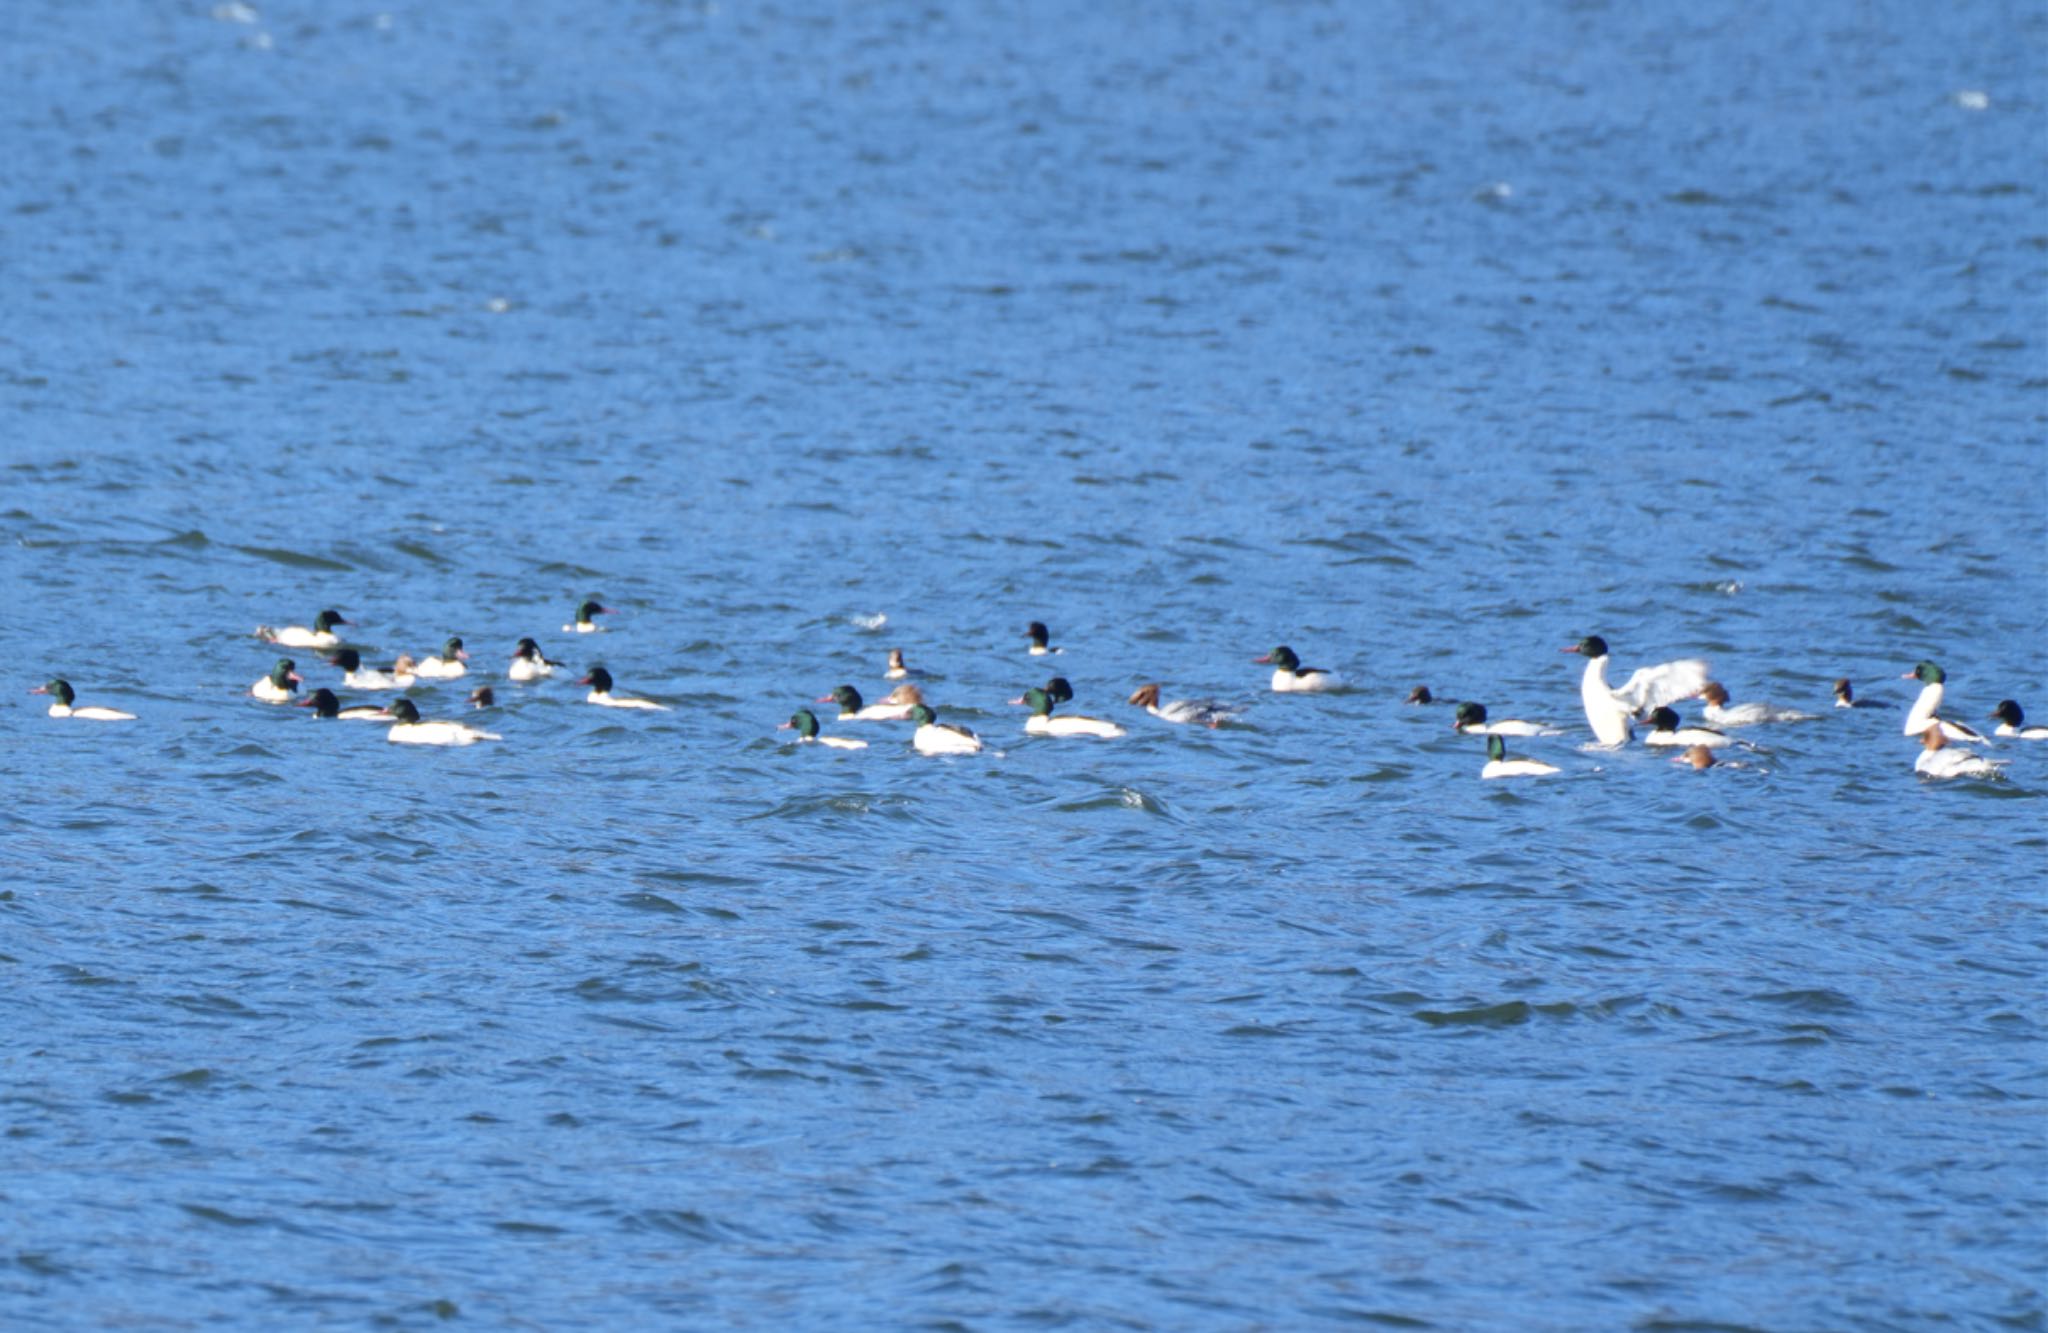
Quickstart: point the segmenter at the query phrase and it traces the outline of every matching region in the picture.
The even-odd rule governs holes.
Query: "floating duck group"
[[[1726,729],[1815,721],[1819,715],[1762,702],[1736,704],[1702,659],[1683,659],[1635,670],[1619,688],[1608,682],[1609,647],[1595,634],[1561,650],[1584,658],[1579,697],[1597,748],[1624,747],[1642,724],[1645,745],[1680,749],[1675,761],[1699,771],[1717,766],[1716,751],[1743,745]],[[294,659],[282,656],[247,691],[257,701],[309,707],[319,719],[377,721],[393,743],[462,747],[503,737],[462,722],[426,719],[409,697],[385,705],[347,704],[328,686],[300,694],[304,680]],[[255,637],[274,646],[332,651],[325,661],[340,670],[343,689],[371,692],[411,689],[423,682],[460,679],[470,675],[470,657],[461,636],[449,636],[438,652],[418,658],[402,654],[386,667],[367,666],[335,630],[351,622],[327,608],[308,626],[258,627]],[[899,647],[889,650],[884,679],[907,680],[871,705],[852,684],[841,684],[814,702],[834,705],[837,723],[912,722],[911,747],[923,755],[980,754],[984,742],[966,727],[940,722]],[[1964,746],[1991,744],[1990,738],[1941,712],[1947,677],[1940,666],[1924,660],[1904,676],[1923,686],[1907,715],[1903,733],[1922,743],[1915,771],[1929,778],[2000,778],[2009,761],[1987,758]],[[1492,716],[1483,702],[1439,700],[1427,686],[1416,686],[1405,702],[1420,705],[1455,702],[1454,730],[1486,739],[1485,779],[1548,776],[1562,771],[1556,764],[1508,755],[1505,739],[1563,736],[1547,723]],[[1032,736],[1113,740],[1128,734],[1118,721],[1054,711],[1075,696],[1063,675],[1008,701],[1029,710],[1022,730]],[[1208,699],[1166,700],[1159,683],[1147,683],[1128,696],[1128,704],[1168,723],[1220,728],[1241,718],[1245,708]],[[1337,672],[1306,665],[1292,648],[1282,644],[1253,662],[1273,667],[1268,686],[1273,693],[1325,693],[1345,688]],[[50,717],[96,721],[134,722],[136,714],[99,706],[80,707],[72,684],[58,677],[30,692],[51,696]],[[620,693],[608,668],[594,664],[577,683],[590,686],[585,703],[621,710],[669,712],[665,704]],[[564,664],[547,657],[536,638],[524,637],[514,647],[504,678],[520,684],[546,680]],[[799,707],[779,729],[793,731],[797,743],[844,750],[867,749],[867,740],[827,733],[813,710]],[[2020,704],[2007,698],[1992,711],[1998,738],[2048,741],[2048,727],[2027,725]],[[585,600],[563,634],[601,633],[596,617],[616,613],[595,600]],[[1024,631],[1030,656],[1060,654],[1043,622],[1032,621]],[[1883,702],[1857,699],[1847,678],[1833,682],[1835,708],[1882,708]],[[495,707],[495,690],[488,684],[474,688],[467,700],[474,710]],[[1700,700],[1701,722],[1685,723],[1672,705]]]

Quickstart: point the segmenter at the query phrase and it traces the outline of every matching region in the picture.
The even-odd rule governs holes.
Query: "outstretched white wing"
[[[1697,695],[1711,679],[1708,662],[1697,659],[1686,659],[1638,669],[1620,688],[1613,690],[1614,698],[1632,713],[1639,714]]]

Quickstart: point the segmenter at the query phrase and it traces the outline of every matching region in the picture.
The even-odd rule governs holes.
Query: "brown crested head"
[[[1710,681],[1704,685],[1700,692],[1700,697],[1704,699],[1709,705],[1717,707],[1725,706],[1729,700],[1729,696],[1725,688],[1718,683]]]
[[[1943,732],[1940,720],[1936,718],[1931,720],[1920,734],[1924,748],[1930,751],[1939,750],[1947,745],[1948,741]]]
[[[1713,766],[1716,762],[1710,749],[1703,745],[1696,745],[1687,749],[1681,757],[1683,761],[1687,763],[1696,770],[1702,770]]]
[[[888,655],[888,665],[891,670],[901,670],[905,669],[903,650],[899,648],[891,648]]]
[[[1127,701],[1132,705],[1142,707],[1157,707],[1160,699],[1160,686],[1155,683],[1148,683],[1132,693]]]
[[[924,702],[920,688],[913,684],[906,684],[896,687],[883,702],[894,705],[918,705]]]
[[[1428,686],[1419,684],[1414,686],[1404,702],[1411,704],[1421,704],[1425,705],[1434,702],[1434,697]]]

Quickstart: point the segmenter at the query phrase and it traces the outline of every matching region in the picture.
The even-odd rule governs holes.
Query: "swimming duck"
[[[1435,696],[1427,685],[1415,685],[1405,699],[1403,703],[1418,705],[1429,705],[1437,703],[1455,703],[1455,700],[1440,700]]]
[[[30,694],[44,694],[52,697],[53,701],[48,710],[48,716],[55,718],[74,718],[98,721],[114,721],[137,720],[134,714],[109,708],[94,706],[79,708],[75,706],[76,693],[68,681],[57,678],[31,690]]]
[[[536,641],[529,637],[518,640],[507,674],[509,680],[516,682],[525,682],[550,676],[561,663],[545,658]]]
[[[594,617],[603,614],[615,614],[614,609],[602,605],[594,600],[586,600],[578,606],[573,623],[563,626],[563,632],[584,633],[602,632],[604,627],[595,623]]]
[[[1500,734],[1488,735],[1487,747],[1488,761],[1483,767],[1480,776],[1484,779],[1514,777],[1543,776],[1560,772],[1559,768],[1544,762],[1526,759],[1509,759],[1506,755],[1505,744]]]
[[[321,687],[312,692],[310,696],[298,701],[296,706],[314,708],[316,718],[329,719],[391,721],[391,715],[383,707],[374,705],[359,705],[343,707],[331,689]]]
[[[1816,715],[1794,709],[1758,702],[1730,706],[1728,692],[1717,682],[1709,681],[1702,688],[1699,695],[1705,702],[1701,713],[1705,721],[1722,727],[1815,720]]]
[[[1945,691],[1945,672],[1937,664],[1923,660],[1910,672],[1904,674],[1902,678],[1922,680],[1924,686],[1908,713],[1902,733],[1911,736],[1920,734],[1931,726],[1938,726],[1948,740],[1967,743],[1989,744],[1988,738],[1965,724],[1937,716]]]
[[[423,721],[411,700],[402,698],[391,703],[386,710],[394,720],[387,732],[387,740],[398,743],[421,744],[445,746],[465,746],[481,741],[502,740],[501,736],[458,723],[445,721]]]
[[[472,690],[466,702],[474,709],[482,709],[495,707],[495,695],[492,687],[488,685],[481,685]]]
[[[1077,716],[1051,716],[1054,700],[1046,689],[1032,688],[1021,697],[1010,701],[1012,705],[1029,706],[1033,712],[1024,725],[1027,734],[1060,737],[1084,736],[1107,739],[1122,737],[1127,734],[1124,728],[1106,720]]]
[[[1625,744],[1629,738],[1632,719],[1650,710],[1697,694],[1708,681],[1708,663],[1697,659],[1684,659],[1637,670],[1619,690],[1608,685],[1605,674],[1608,662],[1608,645],[1596,634],[1560,651],[1582,655],[1587,660],[1581,682],[1582,703],[1598,744],[1609,746]]]
[[[607,669],[601,666],[593,666],[579,684],[587,684],[592,687],[585,702],[606,707],[652,711],[671,711],[668,707],[649,700],[629,697],[615,697],[612,693],[614,681]]]
[[[1990,716],[2001,723],[1994,731],[1995,736],[2034,740],[2048,740],[2048,727],[2039,726],[2025,727],[2023,710],[2017,702],[2009,699],[2000,702]]]
[[[1650,729],[1643,739],[1646,744],[1654,746],[1704,746],[1710,749],[1720,748],[1733,744],[1733,740],[1724,733],[1711,728],[1682,725],[1678,714],[1668,706],[1661,706],[1652,710],[1648,719]]]
[[[1511,719],[1489,722],[1486,706],[1475,701],[1458,704],[1454,721],[1454,729],[1463,734],[1527,737],[1532,736],[1555,736],[1563,733],[1540,723]]]
[[[2003,776],[2002,770],[2007,761],[1990,759],[1952,745],[1940,726],[1926,725],[1920,733],[1923,749],[1915,762],[1915,771],[1923,776],[1942,779],[1965,777],[1996,779]]]
[[[971,731],[961,726],[937,723],[934,711],[926,705],[918,704],[912,709],[911,718],[917,725],[912,738],[913,747],[920,753],[931,755],[966,754],[979,753],[983,747],[979,738]]]
[[[329,648],[338,646],[342,639],[332,631],[335,625],[351,624],[336,611],[329,609],[318,613],[312,627],[290,626],[276,629],[266,626],[257,626],[256,637],[278,645],[299,648]]]
[[[1715,766],[1717,762],[1710,747],[1705,745],[1692,745],[1678,755],[1674,756],[1672,762],[1676,764],[1687,765],[1696,770],[1704,770]]]
[[[1283,645],[1254,660],[1254,664],[1271,664],[1275,667],[1271,680],[1271,689],[1276,692],[1323,692],[1338,688],[1342,680],[1334,671],[1304,666],[1291,648]]]
[[[888,654],[888,664],[885,673],[885,679],[897,680],[909,678],[919,673],[914,672],[906,666],[903,650],[899,648],[891,648]]]
[[[431,655],[417,663],[414,673],[421,678],[440,679],[458,678],[466,674],[466,662],[468,657],[461,638],[451,636],[446,641],[439,655]]]
[[[297,672],[293,660],[286,658],[279,658],[269,675],[253,684],[249,692],[258,699],[274,703],[285,703],[291,701],[302,678]]]
[[[1180,724],[1199,724],[1213,729],[1238,716],[1234,711],[1210,699],[1185,699],[1161,704],[1161,686],[1156,683],[1143,685],[1129,697],[1128,702],[1165,721]]]
[[[828,695],[817,699],[817,703],[836,703],[840,706],[839,721],[909,721],[915,708],[923,703],[921,691],[914,685],[898,686],[882,702],[865,706],[859,692],[850,685],[841,685]]]
[[[853,750],[867,748],[869,743],[863,740],[834,736],[820,735],[820,725],[816,716],[809,709],[798,709],[787,722],[779,725],[778,730],[795,730],[798,743],[815,743],[831,748]]]
[[[1062,649],[1054,648],[1049,645],[1049,631],[1043,622],[1032,621],[1027,627],[1026,635],[1030,643],[1029,654],[1034,655],[1044,655],[1062,652]]]
[[[1846,678],[1836,680],[1832,685],[1836,708],[1884,709],[1891,706],[1888,702],[1859,699],[1855,698],[1851,682]]]
[[[416,682],[417,674],[410,656],[400,658],[390,671],[363,668],[358,651],[344,647],[326,660],[344,671],[344,687],[366,690],[383,690],[408,688]]]

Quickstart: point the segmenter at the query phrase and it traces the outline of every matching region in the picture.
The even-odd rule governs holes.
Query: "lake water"
[[[2047,744],[2001,743],[2006,782],[1926,783],[1899,728],[1916,660],[1946,666],[1951,713],[1977,724],[2005,696],[2048,718],[2044,145],[2048,18],[2038,5],[906,5],[602,3],[232,4],[19,0],[0,13],[0,457],[9,765],[0,910],[0,1323],[25,1327],[856,1327],[1734,1329],[2042,1328],[2048,1162],[2041,1039]],[[373,662],[465,637],[473,678],[414,690],[429,717],[494,679],[498,743],[442,752],[247,697],[277,653],[250,634],[332,605]],[[1703,655],[1736,697],[1812,707],[1820,721],[1754,730],[1744,764],[1695,773],[1644,747],[1590,751],[1568,642],[1610,640],[1617,669]],[[943,715],[990,740],[979,758],[928,760],[880,723],[862,753],[791,746],[774,725],[842,681],[877,699],[900,645]],[[1542,783],[1481,783],[1484,744],[1402,697],[1420,683],[1571,730],[1510,745],[1565,770]],[[1132,734],[1112,743],[1027,739],[1008,699],[1056,671]],[[1250,704],[1240,727],[1168,728],[1123,703],[1142,681]],[[1327,697],[1275,696],[1251,659],[1284,642],[1356,687]],[[23,691],[55,674],[137,723],[56,722]],[[664,714],[592,709],[572,680],[599,661]],[[525,687],[501,679],[520,635],[577,669]],[[618,608],[602,637],[560,632],[586,595]],[[1889,710],[1828,708],[1837,675]],[[1066,651],[1026,656],[1032,618]],[[341,673],[299,650],[309,687]]]

